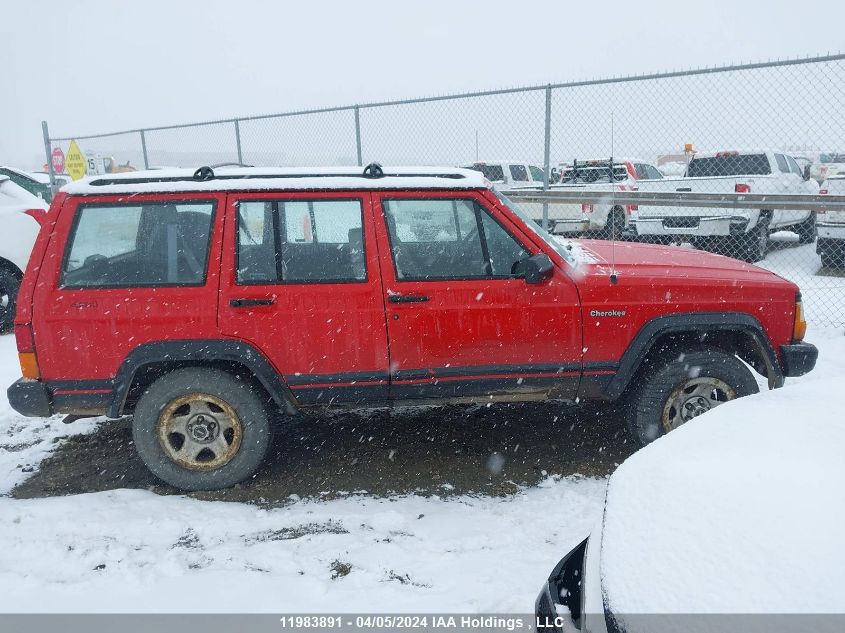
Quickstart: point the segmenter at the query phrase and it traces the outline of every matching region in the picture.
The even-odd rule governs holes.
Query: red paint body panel
[[[574,393],[584,363],[618,363],[638,331],[652,318],[692,312],[741,312],[757,318],[775,350],[791,341],[797,286],[759,268],[710,253],[671,247],[591,241],[580,242],[593,261],[574,266],[525,225],[488,190],[426,190],[422,191],[364,191],[137,194],[130,201],[215,201],[206,284],[194,287],[60,289],[57,284],[67,241],[79,204],[127,201],[127,196],[56,196],[43,222],[20,291],[16,324],[32,323],[38,361],[44,381],[113,380],[127,355],[143,343],[181,339],[232,339],[248,342],[265,355],[276,372],[290,381],[294,394],[339,385],[338,374],[351,374],[346,384],[359,384],[388,399],[394,386],[478,381],[468,395],[483,393],[485,381],[514,379],[514,393],[523,379],[560,377],[566,395]],[[531,254],[546,253],[555,265],[551,278],[536,286],[517,279],[404,281],[396,278],[382,206],[384,198],[450,198],[473,198],[499,221]],[[367,280],[362,282],[243,285],[236,283],[236,205],[238,201],[342,199],[359,198],[362,203]],[[389,303],[390,293],[424,295],[430,299],[422,303]],[[234,309],[231,299],[271,299],[273,305]],[[590,373],[609,374],[613,371],[597,365]],[[314,378],[307,385],[293,380],[303,376]],[[625,315],[596,315],[592,312],[617,311]],[[549,376],[549,366],[561,367]],[[619,282],[609,281],[612,270]]]

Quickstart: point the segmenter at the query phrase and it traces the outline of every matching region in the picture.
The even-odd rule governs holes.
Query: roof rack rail
[[[252,173],[234,174],[216,174],[210,166],[199,167],[191,176],[150,176],[128,177],[103,177],[90,181],[90,186],[100,186],[195,181],[204,182],[212,180],[251,180],[321,178],[348,178],[361,177],[369,179],[390,178],[437,178],[458,180],[466,178],[462,173],[386,173],[380,164],[374,162],[364,168],[363,172],[333,173],[282,173],[256,174]]]

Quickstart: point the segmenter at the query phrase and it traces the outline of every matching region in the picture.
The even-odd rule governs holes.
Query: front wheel
[[[811,212],[809,216],[803,221],[794,227],[794,230],[798,236],[800,244],[810,244],[814,242],[817,236],[816,216],[815,212]]]
[[[640,445],[645,445],[694,418],[725,402],[758,392],[757,382],[747,367],[736,357],[715,349],[705,349],[678,355],[665,362],[654,367],[645,375],[631,395],[627,409],[627,420],[630,433]]]
[[[263,461],[271,440],[270,416],[264,403],[251,384],[223,371],[206,368],[184,368],[166,374],[151,385],[140,398],[135,408],[133,424],[133,437],[138,452],[145,464],[157,477],[178,488],[189,491],[212,490],[230,487],[253,475]]]

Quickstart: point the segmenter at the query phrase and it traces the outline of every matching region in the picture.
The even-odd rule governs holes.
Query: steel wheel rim
[[[681,425],[715,407],[737,397],[736,390],[720,379],[712,377],[698,377],[686,381],[673,390],[664,407],[661,419],[664,431],[667,433]]]
[[[165,454],[174,462],[186,469],[204,471],[217,469],[229,463],[240,448],[242,437],[242,426],[239,418],[233,408],[223,400],[209,394],[199,393],[192,393],[172,400],[162,411],[157,421],[156,430],[160,445]]]

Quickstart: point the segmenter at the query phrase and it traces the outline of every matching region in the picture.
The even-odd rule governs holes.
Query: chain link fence
[[[634,76],[320,109],[86,136],[47,138],[47,153],[75,139],[83,151],[107,167],[134,168],[189,167],[235,163],[262,166],[361,165],[368,163],[470,166],[481,171],[554,232],[593,238],[651,242],[710,251],[756,263],[800,284],[809,321],[818,325],[845,325],[845,210],[833,203],[845,193],[845,54],[819,57]],[[795,204],[766,207],[767,196],[786,196]],[[622,196],[655,193],[646,202]],[[754,196],[754,206],[743,206],[743,196]],[[531,192],[548,191],[542,201]],[[666,192],[676,194],[671,200],[660,198]]]

